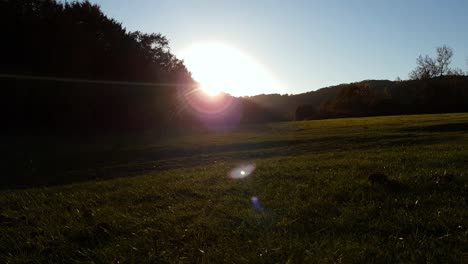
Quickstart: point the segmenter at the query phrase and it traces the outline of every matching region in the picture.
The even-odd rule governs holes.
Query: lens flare
[[[245,178],[252,174],[256,167],[255,164],[251,163],[252,164],[241,165],[235,168],[229,172],[228,176],[233,179],[240,179]]]
[[[263,208],[260,203],[258,198],[254,196],[254,197],[251,198],[251,200],[255,210],[261,212],[263,211]]]
[[[199,120],[209,129],[217,132],[230,131],[238,127],[242,114],[242,104],[239,100],[227,94],[221,93],[215,96],[207,96],[206,92],[200,88],[196,89],[180,89],[179,95],[185,108],[189,110],[192,115]]]

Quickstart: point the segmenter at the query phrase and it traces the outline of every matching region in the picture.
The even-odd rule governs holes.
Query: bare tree
[[[414,80],[421,79],[426,79],[448,75],[460,75],[461,70],[457,68],[458,69],[453,69],[449,68],[450,63],[453,56],[453,49],[445,45],[441,47],[437,47],[437,57],[435,60],[427,55],[423,57],[420,55],[417,59],[417,66],[414,70],[409,73],[409,78]]]
[[[409,74],[409,78],[414,80],[421,79],[427,79],[435,77],[438,71],[436,62],[431,58],[427,55],[423,57],[421,54],[417,59],[416,61],[417,63],[417,67]]]
[[[450,65],[452,56],[453,56],[453,49],[444,45],[442,47],[438,47],[437,50],[437,64],[438,76],[442,76],[448,74],[449,70],[450,72],[451,70],[448,66]]]
[[[461,76],[465,75],[465,74],[462,69],[458,68],[452,68],[454,69],[450,69],[447,71],[447,75]]]

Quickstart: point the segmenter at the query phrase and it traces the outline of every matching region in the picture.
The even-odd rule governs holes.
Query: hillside
[[[261,105],[281,112],[292,120],[333,118],[340,117],[351,117],[406,114],[427,113],[468,112],[468,76],[444,76],[425,80],[398,81],[378,80],[369,80],[329,87],[306,93],[294,95],[259,95],[248,98]]]

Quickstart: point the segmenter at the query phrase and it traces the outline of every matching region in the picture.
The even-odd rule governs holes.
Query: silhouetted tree
[[[454,69],[450,69],[447,71],[447,75],[460,76],[462,76],[466,74],[459,68],[452,68]]]
[[[130,32],[123,28],[121,24],[103,14],[99,6],[86,1],[78,2],[64,3],[51,0],[2,0],[0,4],[0,22],[3,37],[0,43],[0,70],[4,72],[26,74],[102,79],[129,81],[160,82],[188,82],[192,81],[189,73],[181,61],[176,58],[171,52],[167,38],[159,34],[152,33]]]
[[[86,1],[60,2],[49,0],[1,0],[0,5],[0,25],[3,37],[0,43],[0,73],[85,79],[139,82],[149,82],[172,85],[145,86],[131,85],[93,84],[16,80],[0,80],[5,103],[1,105],[0,113],[9,113],[2,121],[12,129],[30,132],[40,128],[50,133],[56,129],[69,128],[74,131],[84,130],[88,131],[101,130],[117,131],[121,129],[165,128],[176,123],[179,116],[173,115],[179,104],[179,95],[194,86],[194,82],[184,64],[172,54],[166,37],[156,33],[129,32],[119,23],[103,14],[99,6]]]
[[[441,46],[443,47],[437,47],[437,65],[437,70],[438,76],[442,76],[445,75],[450,72],[449,66],[451,62],[451,59],[453,55],[453,49],[450,48],[445,45]]]
[[[451,69],[449,66],[451,62],[451,58],[453,57],[453,49],[445,45],[441,47],[437,47],[437,57],[435,60],[427,55],[423,57],[421,54],[416,60],[417,66],[414,70],[410,72],[409,77],[410,79],[415,80],[428,79],[436,77],[440,77],[446,75],[459,75],[463,72],[459,69]]]
[[[432,78],[436,76],[438,71],[437,66],[435,61],[427,55],[423,57],[421,54],[416,60],[417,66],[409,75],[409,78],[413,80],[424,79],[428,79]]]

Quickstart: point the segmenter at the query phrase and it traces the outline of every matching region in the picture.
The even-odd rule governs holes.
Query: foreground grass
[[[155,168],[162,166],[164,170],[145,172],[141,176],[44,188],[0,191],[0,263],[47,262],[60,263],[83,262],[112,263],[332,263],[395,263],[399,262],[458,263],[468,260],[468,114],[436,115],[347,119],[271,124],[230,133],[181,137],[161,143],[135,145],[120,151],[140,158],[124,164],[105,165],[108,173],[126,168],[133,172],[154,163]],[[243,179],[228,178],[229,172],[243,164],[256,164],[255,172]],[[368,175],[378,173],[388,176],[389,182],[369,182]],[[173,153],[156,161],[151,160],[151,153]]]

